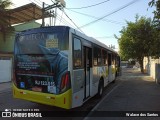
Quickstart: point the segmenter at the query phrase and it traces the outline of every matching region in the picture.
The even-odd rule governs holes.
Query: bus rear
[[[71,92],[72,94],[71,88],[70,73],[68,67],[68,62],[69,40],[69,27],[62,27],[58,26],[56,27],[50,27],[38,28],[25,31],[17,34],[16,36],[14,52],[14,68],[13,91],[13,96],[16,98],[22,99],[34,102],[50,105],[68,109],[72,108],[71,107],[71,97],[72,99]]]

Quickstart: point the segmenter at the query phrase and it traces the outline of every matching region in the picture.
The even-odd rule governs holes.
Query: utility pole
[[[111,45],[113,44],[109,45],[109,46],[111,49],[115,49],[115,45]]]
[[[55,8],[55,14],[54,12],[52,16],[56,17],[55,18],[54,22],[54,26],[56,23],[56,19],[57,9],[58,7],[61,11],[66,5],[66,4],[64,0],[55,0],[55,3],[51,5],[49,5],[46,7],[45,8],[45,4],[43,1],[42,10],[42,27],[46,26],[45,25],[45,20],[44,22],[45,16],[45,15],[47,12],[48,11],[52,9]],[[48,13],[49,13],[50,12],[48,12]]]
[[[42,10],[42,27],[46,26],[45,25],[44,18],[45,18],[44,13],[45,15],[45,10],[44,9],[45,3],[43,1]]]
[[[54,27],[56,23],[57,11],[57,6],[55,9],[55,14],[54,25]]]

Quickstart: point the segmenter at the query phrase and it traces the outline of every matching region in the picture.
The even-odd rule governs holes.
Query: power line
[[[14,3],[10,6],[17,7]]]
[[[52,0],[50,1],[54,3],[56,3]]]
[[[60,15],[57,14],[57,17],[60,22],[60,19],[63,24],[73,27],[74,28],[76,27],[74,26],[67,21],[62,17],[62,18],[61,20]]]
[[[35,0],[34,1],[34,2],[32,0],[28,0],[33,3],[37,3],[41,6],[42,6],[42,4]]]
[[[37,1],[41,1],[39,2],[44,3],[40,0]]]
[[[83,15],[91,18],[98,19],[99,19],[99,18],[91,15],[79,12],[73,10],[67,9],[66,10],[72,11],[70,12],[75,12],[75,13]],[[102,21],[108,22],[120,25],[124,25],[125,23],[120,22],[112,20],[106,19],[102,19]]]
[[[107,0],[96,4],[95,4],[83,7],[77,8],[66,8],[69,9],[80,9],[92,7],[102,4],[111,0]]]
[[[60,17],[57,13],[57,17],[60,22],[59,25],[61,22],[64,23],[66,26],[66,22],[69,26],[73,26],[71,27],[76,28],[74,27],[75,25],[77,29],[78,28],[83,34],[84,32],[80,29],[78,27],[67,14],[63,11],[61,16]],[[74,24],[74,26],[72,25],[64,19],[62,18],[63,12],[69,20]],[[39,2],[35,0],[34,1],[34,2],[32,0],[28,0],[33,3],[35,3],[35,2],[39,4],[41,4]],[[54,2],[52,0],[50,1]],[[39,1],[42,2],[40,0]]]
[[[66,16],[77,28],[78,29],[83,33],[84,33],[73,21],[65,12],[64,13]]]
[[[63,9],[61,16],[59,24],[61,23],[63,14],[64,12],[64,11]]]
[[[99,39],[103,39],[110,38],[114,38],[114,36],[104,36],[100,37],[95,37],[93,38]]]
[[[78,29],[83,33],[84,33],[72,20],[64,11],[63,12],[66,16],[74,25],[74,26],[78,27],[76,28]],[[62,20],[62,16],[61,15],[60,22]],[[54,4],[53,0],[51,0],[53,2]],[[60,7],[59,9],[61,10]],[[63,15],[63,14],[62,13],[62,15]]]
[[[41,7],[42,5],[42,4],[35,0],[34,0],[35,2],[32,1],[32,0],[28,0],[32,3],[38,3]],[[15,4],[11,5],[14,7],[19,7]],[[40,1],[41,0],[39,0],[39,1]]]
[[[57,19],[60,21],[62,21],[60,22],[66,25],[69,24],[63,20],[62,20],[61,16],[57,14]],[[59,25],[60,25],[60,24],[59,23]]]
[[[41,5],[42,5],[42,2],[40,2],[36,0],[34,0],[35,2]]]
[[[104,18],[109,16],[127,7],[139,1],[140,0],[134,0],[125,5],[110,13],[96,20],[90,22],[78,28],[82,28],[88,26],[97,22],[100,20],[104,19]]]

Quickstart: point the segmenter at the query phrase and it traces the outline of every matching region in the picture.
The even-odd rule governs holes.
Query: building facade
[[[15,34],[18,32],[29,29],[34,28],[40,27],[42,25],[34,21],[31,22],[26,23],[17,25],[14,26],[15,31],[10,33],[6,33],[6,37],[5,41],[3,35],[0,31],[0,83],[5,82],[11,81],[12,77],[13,77],[12,73],[13,63],[13,54],[14,48]]]

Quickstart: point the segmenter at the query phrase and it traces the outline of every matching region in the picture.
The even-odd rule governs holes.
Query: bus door
[[[90,69],[92,66],[92,49],[84,46],[83,50],[84,52],[84,75],[85,73],[84,78],[84,100],[90,96],[90,76],[91,72]]]
[[[112,64],[111,66],[112,61],[112,57],[111,53],[108,53],[108,81],[111,82],[112,80]]]

